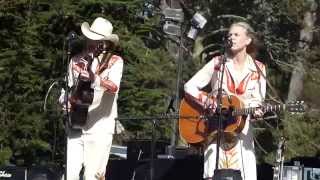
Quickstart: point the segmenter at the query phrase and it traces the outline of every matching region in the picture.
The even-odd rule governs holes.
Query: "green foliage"
[[[289,159],[293,157],[302,156],[316,156],[318,155],[320,151],[320,147],[318,143],[319,141],[319,133],[318,128],[319,130],[320,125],[318,121],[318,118],[311,117],[308,115],[304,116],[290,115],[284,119],[284,131],[284,135],[288,138],[287,149],[287,158]]]
[[[152,51],[148,50],[143,44],[144,43],[133,35],[130,40],[124,45],[126,49],[125,57],[130,58],[127,63],[124,71],[119,102],[120,112],[120,116],[124,116],[136,118],[140,118],[158,115],[165,112],[168,101],[171,91],[174,87],[175,65],[171,58],[167,55],[165,51],[159,49]],[[151,121],[147,122],[137,119],[139,120],[131,120],[123,122],[129,131],[135,132],[136,131],[144,131],[147,133],[151,131],[150,125]],[[161,122],[160,125],[168,128],[170,124],[169,122]],[[165,138],[169,133],[157,128]],[[140,136],[146,136],[143,132]]]
[[[0,164],[5,164],[9,163],[9,160],[12,155],[12,152],[10,148],[8,147],[4,147],[6,148],[1,148],[0,153]]]

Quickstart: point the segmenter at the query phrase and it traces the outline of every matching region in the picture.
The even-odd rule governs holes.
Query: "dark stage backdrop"
[[[202,180],[203,166],[203,158],[199,156],[192,156],[182,159],[154,159],[154,176],[153,180],[176,180],[180,179],[187,180]],[[111,160],[107,166],[107,170],[106,179],[109,180],[150,180],[150,163],[151,165],[149,158],[144,160],[137,161],[121,160]],[[271,165],[267,164],[262,164],[257,166],[258,180],[268,180],[272,179],[273,175],[273,170]]]
[[[201,157],[188,157],[184,159],[154,159],[154,168],[153,180],[174,180],[181,179],[196,180],[200,180],[202,176],[202,166],[203,162]],[[109,180],[150,180],[151,178],[150,172],[150,167],[151,163],[150,159],[146,159],[137,161],[121,160],[113,160],[108,164],[107,169],[106,179]]]

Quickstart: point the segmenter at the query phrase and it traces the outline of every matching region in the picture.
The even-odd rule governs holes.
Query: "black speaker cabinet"
[[[1,166],[0,169],[0,180],[26,180],[26,172],[27,172],[26,168],[21,167],[9,166]]]
[[[28,168],[27,175],[27,180],[61,180],[62,174],[63,174],[63,170],[60,168],[52,166],[35,166]]]
[[[203,157],[192,156],[182,159],[155,159],[153,169],[153,180],[198,180],[202,179],[203,169]],[[135,162],[127,160],[113,160],[109,161],[106,172],[106,179],[109,180],[151,180],[151,175],[150,169],[151,161],[149,160],[140,160]]]

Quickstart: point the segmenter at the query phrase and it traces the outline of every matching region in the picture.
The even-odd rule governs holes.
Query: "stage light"
[[[184,18],[184,14],[182,9],[181,9],[166,8],[163,10],[163,14],[166,21],[167,20],[177,22],[181,22],[179,23],[183,22]]]
[[[163,26],[163,32],[164,32],[169,35],[180,36],[181,34],[181,27],[178,25],[174,23],[166,21],[164,25]]]
[[[199,31],[199,30],[203,29],[203,28],[207,22],[206,18],[201,15],[200,13],[196,12],[193,16],[191,20],[191,26],[189,31],[187,35],[187,37],[191,38],[191,39],[195,40]]]
[[[162,20],[163,28],[163,32],[169,35],[177,36],[181,36],[181,24],[184,20],[184,14],[182,9],[165,8],[162,12],[163,17],[165,17]]]

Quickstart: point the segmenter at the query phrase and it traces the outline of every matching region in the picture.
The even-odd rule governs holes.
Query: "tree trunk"
[[[288,101],[293,101],[302,98],[303,86],[304,75],[305,71],[304,66],[310,47],[310,43],[312,42],[313,38],[313,31],[315,27],[316,15],[317,4],[315,0],[307,0],[308,5],[308,11],[306,11],[304,15],[303,24],[302,28],[300,32],[300,40],[298,44],[298,54],[295,65],[295,69],[293,70],[290,82],[289,90],[288,95]]]

